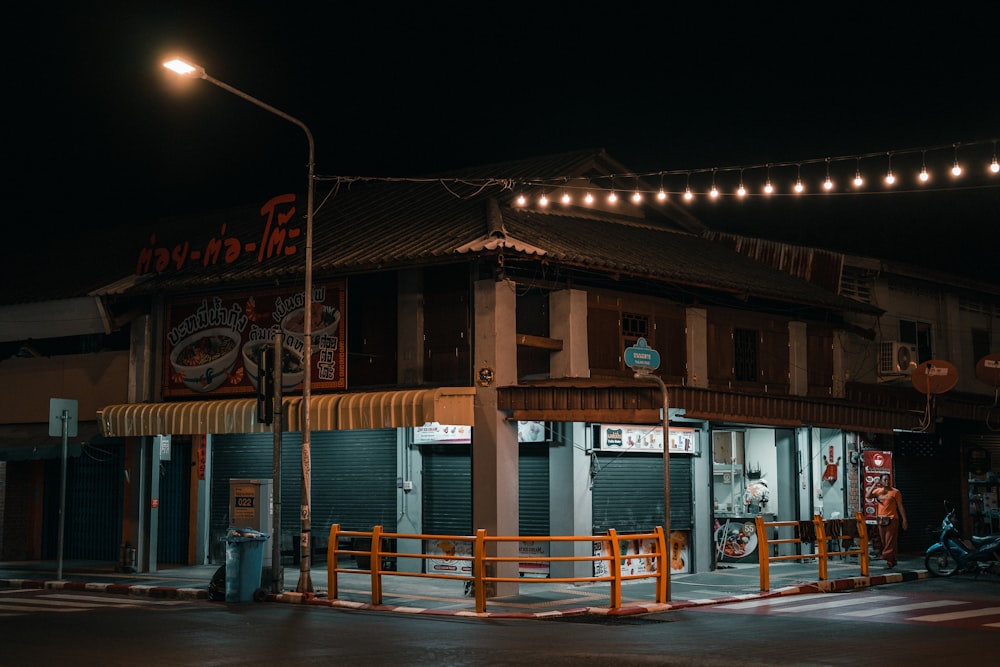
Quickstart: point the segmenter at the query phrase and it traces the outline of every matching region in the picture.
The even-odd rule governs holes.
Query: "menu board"
[[[260,348],[272,340],[277,331],[283,332],[282,368],[283,392],[290,395],[300,391],[305,374],[304,362],[305,342],[304,335],[305,293],[291,289],[260,289],[260,290],[223,293],[170,301],[166,307],[166,320],[163,393],[166,397],[240,395],[255,393],[259,380],[257,354]],[[311,309],[311,384],[316,389],[346,389],[346,348],[345,329],[346,283],[341,280],[314,285]]]

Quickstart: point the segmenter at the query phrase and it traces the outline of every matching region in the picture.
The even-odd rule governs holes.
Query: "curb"
[[[93,583],[73,581],[16,579],[0,579],[0,588],[36,588],[57,590],[96,592],[161,599],[208,599],[208,589],[183,588],[162,586],[104,583]]]
[[[478,612],[467,610],[451,610],[399,605],[389,605],[326,599],[313,593],[286,592],[277,594],[269,593],[262,599],[273,602],[321,606],[344,609],[424,615],[502,619],[531,619],[538,620],[585,615],[618,617],[667,612],[689,608],[801,594],[841,592],[881,585],[928,578],[929,574],[926,570],[908,570],[893,573],[820,581],[790,586],[771,591],[722,597],[633,605],[616,609],[604,607],[579,607],[545,612]],[[39,588],[56,590],[84,591],[137,596],[161,599],[208,599],[208,590],[147,585],[23,579],[0,579],[0,588]]]

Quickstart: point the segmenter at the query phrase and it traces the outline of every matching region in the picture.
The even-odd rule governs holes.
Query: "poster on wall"
[[[875,501],[864,497],[867,489],[871,487],[879,478],[883,474],[890,474],[890,483],[894,484],[892,465],[892,452],[880,450],[863,450],[863,480],[861,489],[863,508],[863,514],[867,523],[873,523],[876,515],[876,505]]]
[[[616,424],[600,424],[598,443],[601,450],[609,450],[662,453],[663,449],[663,426],[626,425]],[[670,454],[697,454],[696,447],[695,429],[691,428],[670,426]]]
[[[471,542],[465,541],[454,541],[450,539],[434,539],[425,541],[424,546],[425,552],[430,558],[426,559],[427,572],[460,575],[471,577],[473,575],[472,546]]]
[[[654,540],[646,538],[630,539],[626,536],[620,536],[619,543],[622,558],[619,560],[621,575],[626,576],[656,573],[658,557],[651,555],[656,552],[656,544]],[[689,551],[690,531],[671,531],[668,546],[672,573],[690,573],[690,560]],[[609,575],[609,560],[594,560],[594,577],[604,577]],[[608,558],[608,541],[594,541],[594,556],[600,558]]]
[[[300,391],[304,375],[304,341],[305,293],[292,289],[262,289],[252,291],[230,292],[169,301],[166,308],[164,396],[173,397],[248,395],[256,392],[259,376],[256,352],[281,330],[284,338],[282,356],[283,392],[290,395]],[[346,389],[346,347],[344,314],[346,302],[346,282],[341,280],[313,285],[312,321],[311,380],[313,389]]]

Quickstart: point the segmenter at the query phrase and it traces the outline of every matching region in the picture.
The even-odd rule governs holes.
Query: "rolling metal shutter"
[[[97,438],[93,444],[84,445],[82,455],[67,460],[64,532],[64,557],[70,559],[118,561],[123,517],[123,490],[124,448],[119,442]],[[58,555],[58,535],[62,465],[61,458],[45,460],[45,479],[43,509],[42,553],[44,559],[55,559]]]
[[[646,532],[663,523],[663,460],[659,456],[619,454],[597,454],[597,475],[593,478],[593,534],[602,534],[612,527],[620,533]],[[671,530],[691,529],[693,503],[692,458],[687,456],[670,456],[670,484]]]
[[[314,540],[324,545],[331,524],[339,523],[344,530],[371,530],[374,525],[382,525],[389,530],[395,530],[396,494],[396,432],[392,429],[313,432],[310,444],[311,466],[311,528]],[[273,479],[273,434],[243,434],[238,435],[218,435],[213,438],[213,476],[211,492],[211,551],[214,563],[225,559],[225,545],[221,541],[229,524],[229,479]],[[301,526],[301,433],[285,433],[282,438],[281,475],[281,527],[283,535],[298,534]]]
[[[427,534],[450,535],[471,535],[473,530],[472,519],[471,447],[460,445],[432,445],[422,446],[423,460],[423,532]]]
[[[524,443],[519,445],[519,534],[523,536],[545,536],[550,534],[549,493],[549,443]]]

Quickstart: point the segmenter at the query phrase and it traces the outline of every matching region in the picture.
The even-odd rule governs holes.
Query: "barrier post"
[[[672,559],[672,555],[668,550],[668,542],[665,538],[663,526],[655,526],[655,532],[657,544],[657,549],[660,555],[659,566],[657,570],[656,585],[656,603],[663,603],[669,602],[668,582],[667,575],[671,566]]]
[[[828,576],[827,559],[827,537],[825,528],[825,524],[820,515],[815,514],[813,520],[815,531],[819,563],[819,581],[826,581]]]
[[[382,604],[381,558],[381,544],[382,526],[373,526],[372,537],[370,570],[372,583],[372,603],[376,605]]]
[[[861,576],[865,577],[869,576],[869,548],[866,523],[861,512],[856,512],[856,518],[859,547],[861,552],[860,557]]]
[[[762,515],[755,516],[755,527],[758,543],[758,551],[760,590],[764,592],[769,592],[769,548],[767,544],[766,525]]]
[[[473,588],[475,596],[476,612],[485,614],[486,608],[485,562],[486,549],[485,544],[486,533],[485,529],[477,529],[476,538],[473,552],[474,556],[473,567]]]
[[[328,599],[332,600],[337,599],[338,591],[338,584],[337,580],[338,570],[338,557],[339,535],[340,529],[339,524],[331,524],[330,531],[327,558],[328,592]]]
[[[620,546],[618,536],[616,530],[612,528],[608,530],[608,537],[610,540],[611,553],[612,557],[609,569],[611,574],[610,597],[610,608],[615,609],[621,606],[621,581]]]

